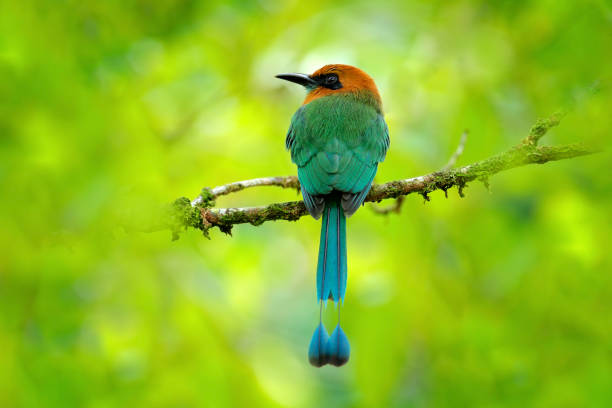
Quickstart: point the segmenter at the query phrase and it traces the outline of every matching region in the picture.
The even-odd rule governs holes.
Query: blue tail
[[[308,355],[309,361],[312,365],[317,367],[321,367],[325,365],[329,362],[329,348],[328,344],[329,340],[329,336],[322,323],[320,323],[315,330],[311,339]]]
[[[348,340],[339,323],[327,341],[327,353],[328,363],[338,367],[344,365],[349,360],[350,354],[350,346]]]
[[[317,272],[317,300],[325,301],[329,298],[336,302],[344,298],[346,288],[347,272],[346,241],[346,218],[343,210],[341,206],[341,197],[333,195],[326,198],[325,207],[323,213]]]

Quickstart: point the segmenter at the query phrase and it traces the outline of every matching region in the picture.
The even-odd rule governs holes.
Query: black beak
[[[310,88],[317,87],[319,84],[313,79],[309,76],[305,74],[295,73],[289,73],[287,74],[280,74],[276,75],[276,79],[277,78],[285,80],[299,84],[305,87]]]

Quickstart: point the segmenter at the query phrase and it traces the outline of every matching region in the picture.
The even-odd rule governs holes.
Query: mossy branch
[[[530,164],[540,164],[592,154],[598,151],[578,143],[558,146],[538,146],[538,142],[550,128],[558,125],[563,113],[555,113],[551,117],[538,121],[531,129],[528,135],[519,144],[500,154],[459,168],[450,168],[446,165],[444,169],[423,176],[373,185],[365,200],[367,202],[379,202],[386,199],[397,199],[416,192],[429,201],[429,193],[439,189],[446,192],[453,187],[457,187],[459,195],[463,198],[463,190],[468,183],[477,180],[488,185],[488,178],[502,171]],[[276,203],[265,206],[240,208],[214,208],[217,197],[250,188],[264,186],[278,186],[284,188],[300,188],[298,179],[294,176],[262,178],[233,183],[213,188],[204,188],[199,196],[191,202],[186,197],[175,201],[170,212],[168,225],[176,238],[181,229],[189,227],[201,229],[207,238],[209,229],[217,226],[221,231],[230,234],[233,225],[248,223],[257,226],[267,221],[282,220],[295,221],[307,214],[303,201]]]

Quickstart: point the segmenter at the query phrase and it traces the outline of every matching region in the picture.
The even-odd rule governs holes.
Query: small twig
[[[394,213],[399,214],[405,199],[405,196],[401,196],[396,199],[392,205],[385,207],[381,207],[373,203],[370,206],[371,210],[378,214],[383,215],[387,215],[393,212]]]
[[[300,189],[298,178],[295,176],[288,176],[284,177],[267,177],[235,182],[213,188],[214,189],[209,190],[212,197],[212,199],[249,188],[263,186],[278,186],[284,188],[291,188]],[[204,199],[203,199],[202,193],[191,202],[191,206],[196,206],[202,203]]]
[[[541,138],[552,128],[557,126],[562,118],[566,115],[567,111],[565,110],[559,110],[547,118],[537,120],[530,130],[529,134],[521,143],[536,146]]]
[[[455,151],[451,157],[449,159],[447,163],[442,169],[443,170],[447,170],[453,167],[456,163],[459,158],[463,153],[465,145],[469,132],[466,128],[462,134],[460,140],[460,141]]]

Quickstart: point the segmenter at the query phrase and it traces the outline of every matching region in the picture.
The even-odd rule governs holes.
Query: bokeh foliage
[[[472,132],[460,165],[501,152],[525,136],[536,119],[567,105],[574,108],[559,127],[546,136],[547,145],[582,141],[609,149],[611,129],[612,4],[607,0],[577,1],[290,1],[6,1],[0,2],[0,318],[0,407],[110,407],[351,406],[374,407],[476,406],[605,407],[612,405],[612,266],[609,251],[612,234],[610,153],[508,171],[492,179],[491,193],[474,183],[464,197],[434,193],[426,205],[419,196],[408,197],[401,214],[382,218],[365,207],[348,221],[349,281],[342,321],[354,351],[347,367],[315,369],[306,364],[306,348],[317,321],[314,280],[319,223],[311,219],[235,227],[231,238],[213,230],[209,241],[196,231],[186,231],[173,243],[169,232],[143,233],[123,228],[127,215],[136,227],[162,205],[184,195],[195,196],[201,188],[249,178],[296,173],[284,148],[284,133],[304,91],[273,78],[277,72],[312,71],[324,63],[339,62],[360,66],[374,77],[382,93],[391,132],[391,149],[376,179],[382,181],[419,175],[440,168],[451,154],[464,127]],[[253,205],[296,199],[295,192],[262,188],[219,199],[221,206]],[[330,305],[326,321],[331,329],[335,313]],[[591,94],[594,82],[601,81],[601,91]]]

